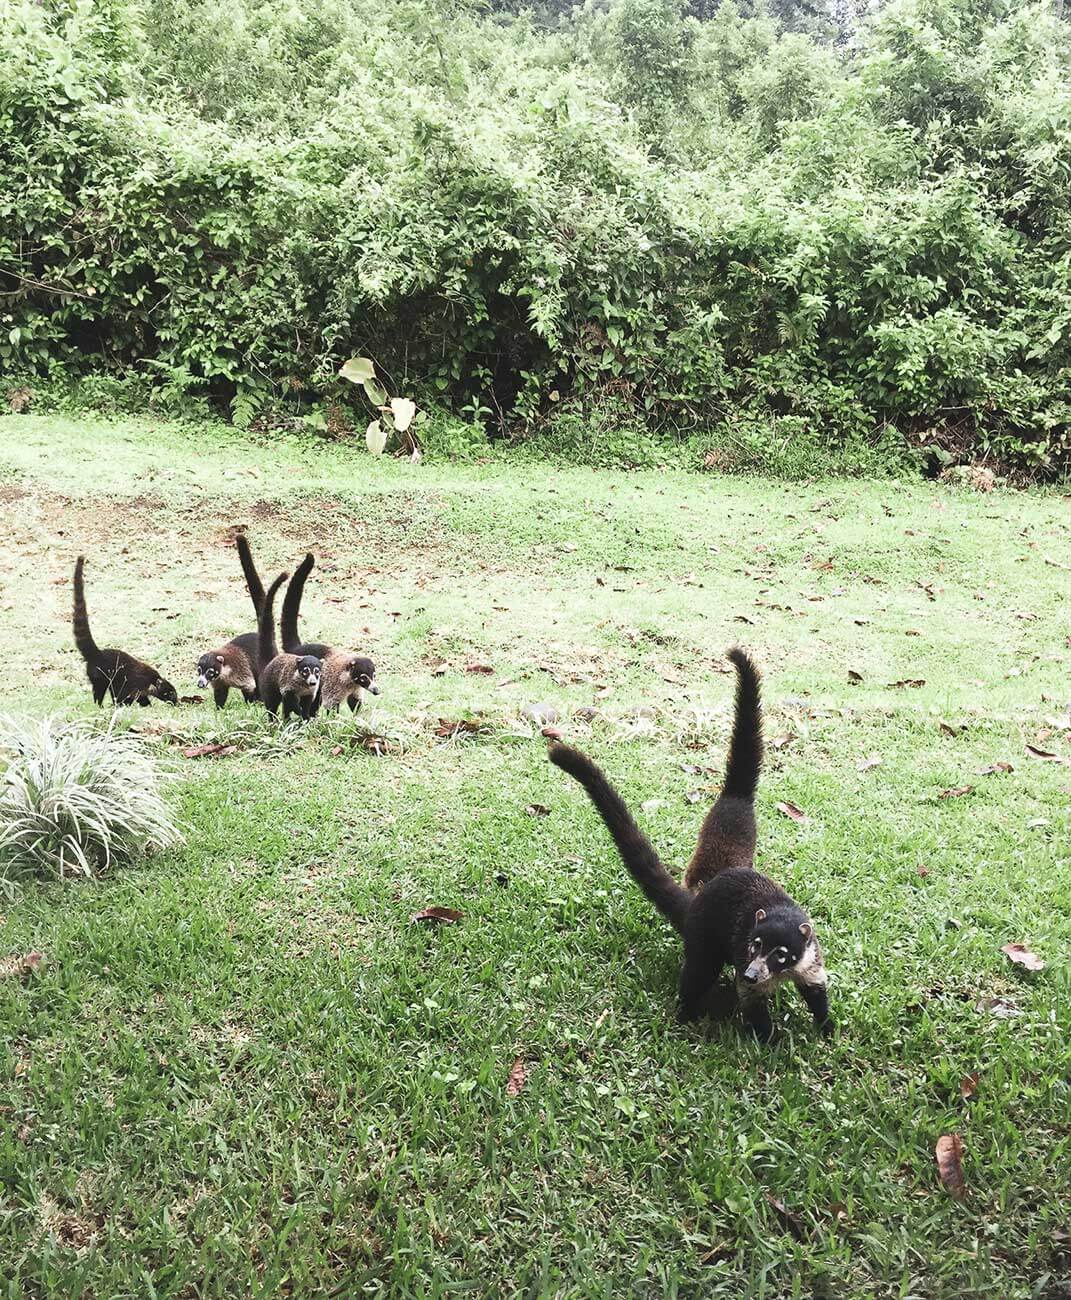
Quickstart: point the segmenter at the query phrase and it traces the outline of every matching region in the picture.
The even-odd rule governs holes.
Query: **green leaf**
[[[395,398],[390,400],[390,405],[395,427],[399,432],[403,432],[410,426],[416,413],[416,404],[409,399],[401,398]]]
[[[371,403],[379,408],[387,404],[387,395],[386,390],[375,380],[370,378],[362,381],[365,392]]]
[[[346,361],[340,369],[339,374],[342,377],[355,384],[374,379],[374,365],[370,359],[363,357],[354,357]]]
[[[377,456],[382,454],[386,443],[387,435],[379,420],[374,420],[368,426],[366,433],[366,444],[370,453]]]

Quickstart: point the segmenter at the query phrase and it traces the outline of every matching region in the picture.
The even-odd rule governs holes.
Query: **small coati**
[[[365,692],[378,696],[379,690],[375,683],[375,666],[370,658],[321,643],[301,643],[298,631],[298,616],[305,582],[315,563],[313,555],[307,554],[290,581],[285,595],[280,620],[280,629],[283,648],[288,653],[314,655],[322,660],[323,668],[321,690],[316,710],[321,706],[328,710],[336,710],[347,701],[352,712],[359,709]]]
[[[204,653],[197,661],[198,686],[201,690],[211,686],[217,709],[223,709],[231,688],[241,690],[246,703],[258,700],[257,671],[259,632],[252,632],[237,636],[217,650]],[[256,569],[246,535],[239,533],[234,539],[248,588],[258,620],[264,599],[264,589]]]
[[[101,706],[106,694],[110,693],[116,705],[138,704],[147,707],[153,697],[173,705],[179,701],[175,687],[149,665],[120,650],[98,648],[91,633],[85,599],[83,574],[85,558],[79,555],[74,569],[73,628],[76,646],[85,662],[95,704]]]
[[[275,594],[288,575],[282,573],[274,581],[265,595],[259,618],[259,650],[258,655],[260,695],[270,716],[274,721],[282,702],[284,722],[296,711],[305,721],[315,713],[314,705],[319,695],[322,662],[314,655],[278,653],[275,640],[273,610]]]
[[[762,759],[760,677],[750,658],[739,648],[728,653],[738,675],[734,726],[722,792],[705,820],[682,887],[672,877],[616,792],[596,765],[581,752],[560,744],[551,744],[549,759],[581,783],[604,820],[627,868],[649,899],[683,936],[684,958],[680,977],[679,1014],[682,1021],[694,1021],[705,1011],[723,965],[732,965],[743,1016],[760,1039],[767,1042],[774,1032],[766,1000],[781,983],[795,982],[822,1033],[831,1033],[833,1026],[828,1007],[826,971],[811,919],[781,887],[752,867],[756,839],[754,800]]]

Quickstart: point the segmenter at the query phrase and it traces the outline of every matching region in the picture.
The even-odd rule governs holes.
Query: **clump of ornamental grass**
[[[7,716],[0,721],[0,884],[21,878],[62,879],[74,876],[94,877],[140,856],[181,842],[181,834],[161,792],[162,780],[158,767],[136,736],[50,717],[26,723]]]

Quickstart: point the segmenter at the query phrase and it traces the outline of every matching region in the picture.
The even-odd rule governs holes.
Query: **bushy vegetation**
[[[361,413],[336,372],[351,354],[371,355],[394,387],[490,433],[526,433],[607,409],[660,435],[696,434],[751,464],[793,443],[931,449],[938,459],[988,457],[1042,473],[1066,467],[1071,449],[1071,32],[1046,6],[1002,0],[893,0],[848,27],[801,5],[766,10],[677,0],[589,0],[583,7],[480,11],[449,0],[240,0],[223,7],[195,0],[5,3],[0,52],[0,362],[31,374],[137,370],[166,394],[200,392],[227,404],[240,425],[294,399],[338,429]]]
[[[23,875],[57,879],[74,875],[91,876],[142,853],[175,845],[182,840],[173,817],[161,796],[159,776],[155,762],[132,735],[46,717],[30,724],[0,718],[0,760],[4,768],[0,793],[0,886]]]

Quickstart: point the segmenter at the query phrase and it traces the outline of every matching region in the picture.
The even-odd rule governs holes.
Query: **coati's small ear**
[[[223,654],[218,654],[215,656],[217,663],[222,664],[225,662]]]
[[[766,919],[767,915],[766,910],[759,908],[755,914],[755,922],[756,924],[760,923]]]
[[[813,932],[812,926],[808,923],[804,922],[799,925],[799,929],[805,940],[810,938]]]

